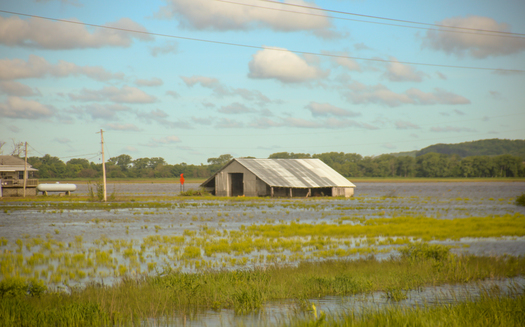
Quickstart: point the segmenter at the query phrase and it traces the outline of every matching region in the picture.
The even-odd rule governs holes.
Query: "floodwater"
[[[190,272],[198,270],[198,266],[206,268],[237,269],[270,264],[293,264],[294,253],[287,250],[275,252],[264,250],[243,253],[204,255],[195,260],[182,260],[185,245],[195,237],[207,238],[207,230],[225,234],[244,230],[245,226],[268,224],[288,224],[292,221],[303,224],[351,224],[351,218],[370,219],[396,217],[402,215],[445,219],[525,214],[525,208],[514,205],[515,198],[525,192],[525,182],[469,182],[443,183],[358,183],[354,198],[269,199],[195,200],[171,200],[166,197],[179,195],[181,185],[168,183],[130,183],[108,184],[107,192],[130,197],[130,203],[148,204],[142,207],[115,209],[88,209],[80,206],[64,209],[55,208],[51,197],[49,202],[36,201],[5,203],[0,208],[0,254],[20,253],[26,258],[37,252],[47,255],[65,252],[89,257],[101,252],[108,254],[112,258],[107,266],[94,269],[88,265],[80,267],[86,272],[73,271],[74,280],[66,281],[64,276],[68,271],[59,272],[60,260],[47,262],[33,268],[58,287],[61,283],[78,284],[93,280],[111,283],[124,272],[131,274],[156,273],[150,266],[159,267],[167,263],[180,270]],[[453,245],[453,252],[487,256],[500,255],[525,256],[525,237],[500,237],[432,242]],[[227,310],[205,313],[197,321],[187,320],[191,326],[215,326],[236,324],[257,325],[257,321],[266,321],[297,314],[294,303],[269,303],[261,313],[239,317]],[[409,298],[394,305],[430,304],[458,300],[458,293],[476,296],[480,290],[495,285],[505,290],[513,283],[523,288],[525,283],[522,278],[503,281],[488,281],[484,285],[450,286],[409,292]],[[356,297],[330,297],[312,300],[320,310],[336,312],[363,307],[393,305],[378,293]],[[333,244],[343,250],[371,247],[377,250],[388,249],[375,255],[379,260],[396,254],[396,245],[387,246],[367,244],[365,239],[355,238]],[[180,244],[145,244],[148,237],[167,237],[182,236]],[[87,195],[89,186],[81,183],[74,195]],[[317,259],[314,248],[305,251],[306,258]],[[185,190],[198,188],[199,184],[185,184]],[[141,260],[134,259],[139,251]],[[347,257],[356,259],[360,254]],[[471,287],[466,291],[459,288]]]
[[[346,296],[328,296],[317,299],[310,299],[310,303],[315,305],[317,313],[324,312],[328,315],[336,317],[346,313],[358,315],[365,311],[402,307],[408,307],[412,308],[446,304],[478,299],[482,294],[488,294],[500,296],[511,296],[524,293],[525,287],[525,278],[520,277],[497,280],[484,280],[472,283],[426,287],[416,290],[411,290],[406,293],[407,298],[396,302],[386,298],[384,292],[376,292],[365,294]],[[313,311],[306,311],[300,310],[297,302],[287,301],[267,303],[259,312],[246,315],[237,315],[231,310],[214,311],[210,310],[197,315],[191,319],[185,317],[172,319],[167,323],[171,326],[207,327],[224,326],[259,326],[286,325],[287,320],[299,317],[313,318]]]

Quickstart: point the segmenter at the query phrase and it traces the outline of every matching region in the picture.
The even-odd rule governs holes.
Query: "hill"
[[[420,156],[432,152],[443,154],[454,154],[458,155],[462,158],[472,156],[493,156],[507,154],[520,157],[525,160],[525,140],[490,139],[482,140],[452,144],[438,144],[432,145],[417,151],[416,156]]]

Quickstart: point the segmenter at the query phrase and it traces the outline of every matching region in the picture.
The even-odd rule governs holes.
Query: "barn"
[[[338,196],[351,197],[354,193],[355,185],[319,159],[245,159],[241,158],[232,160],[206,181],[200,185],[212,194],[219,196],[248,196],[252,197],[259,196],[281,197]]]

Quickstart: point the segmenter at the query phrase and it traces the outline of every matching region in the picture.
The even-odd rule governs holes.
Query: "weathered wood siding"
[[[234,173],[243,173],[244,196],[258,196],[258,185],[256,176],[244,167],[235,161],[234,161],[226,167],[220,172],[216,175],[215,180],[215,190],[217,196],[231,196],[231,180],[229,174]]]

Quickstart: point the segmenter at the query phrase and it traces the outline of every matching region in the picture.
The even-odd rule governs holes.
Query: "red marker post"
[[[183,173],[181,173],[180,178],[180,186],[181,192],[184,192],[184,183],[185,179],[184,178]]]

